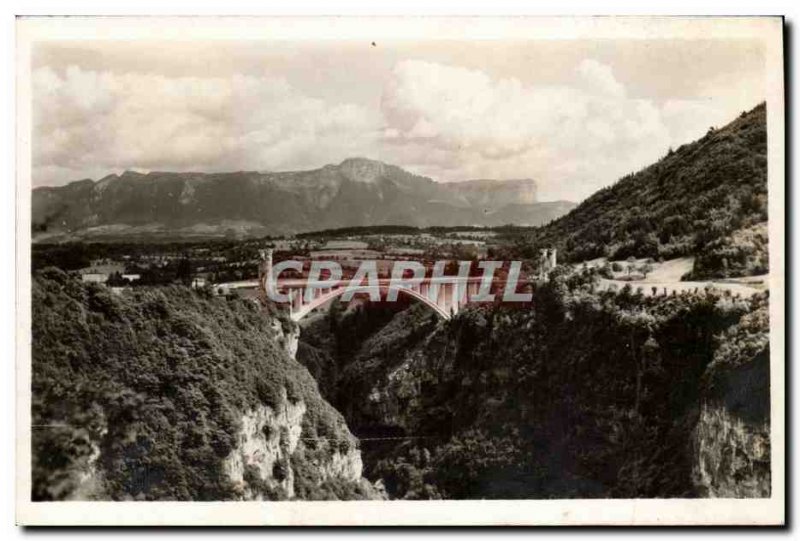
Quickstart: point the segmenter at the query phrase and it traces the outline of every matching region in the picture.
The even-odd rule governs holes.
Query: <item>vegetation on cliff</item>
[[[240,420],[244,412],[259,406],[279,406],[285,394],[292,403],[305,403],[300,450],[291,457],[297,495],[305,499],[364,496],[358,484],[320,479],[318,468],[332,453],[354,449],[357,444],[340,416],[320,395],[314,378],[280,347],[278,323],[250,301],[220,298],[179,286],[131,289],[118,294],[102,285],[84,284],[60,270],[50,269],[35,274],[32,292],[33,499],[44,500],[77,497],[109,499],[218,500],[240,497],[223,470],[223,461],[239,443]],[[88,493],[75,494],[85,488],[87,476],[93,482]]]
[[[711,381],[722,381],[719,388],[758,411],[769,394],[724,380],[730,364],[748,365],[753,358],[769,354],[762,349],[768,328],[762,316],[767,294],[749,300],[703,291],[689,294],[649,297],[626,288],[620,291],[595,291],[592,269],[557,277],[537,288],[531,308],[471,307],[449,322],[428,326],[429,312],[409,310],[359,342],[350,360],[341,369],[338,407],[356,434],[382,429],[384,434],[404,438],[384,445],[363,443],[367,478],[382,479],[390,495],[399,498],[693,497],[702,494],[693,481],[692,437],[701,403],[709,397]],[[747,336],[733,341],[727,333]],[[753,318],[762,325],[748,324]]]

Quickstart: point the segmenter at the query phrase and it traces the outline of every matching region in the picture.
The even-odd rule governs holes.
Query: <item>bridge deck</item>
[[[302,279],[282,279],[277,281],[277,288],[304,288],[308,287],[321,288],[333,288],[344,287],[350,284],[351,279],[343,279],[336,281],[328,281],[324,280],[310,281]],[[479,276],[464,278],[456,276],[446,276],[442,277],[425,277],[418,283],[425,284],[479,283],[483,278]],[[227,289],[250,288],[254,288],[259,286],[259,279],[246,280],[220,283],[214,284],[214,287],[223,287]],[[392,278],[382,278],[376,281],[378,286],[385,287],[391,285]],[[520,277],[517,283],[521,284],[532,283],[534,280]],[[502,278],[496,276],[491,282],[503,283],[506,281]],[[366,286],[371,284],[363,280],[360,285]],[[408,278],[407,281],[412,281],[412,278]]]

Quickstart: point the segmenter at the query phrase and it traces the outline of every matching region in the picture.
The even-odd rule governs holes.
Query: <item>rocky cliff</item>
[[[241,429],[237,432],[238,445],[224,460],[223,471],[234,484],[234,490],[242,499],[254,500],[294,499],[297,495],[295,488],[295,470],[297,462],[304,460],[309,449],[302,438],[304,417],[308,408],[303,401],[292,403],[286,395],[286,390],[282,389],[280,402],[274,407],[260,406],[244,412],[240,419]],[[351,438],[340,440],[316,442],[317,458],[312,465],[316,473],[318,483],[339,482],[362,484],[362,460],[355,439]],[[365,480],[364,487],[369,490]]]
[[[694,436],[696,462],[693,471],[695,483],[701,496],[729,498],[755,498],[768,497],[771,492],[769,424],[754,425],[728,412],[724,407],[703,404]]]

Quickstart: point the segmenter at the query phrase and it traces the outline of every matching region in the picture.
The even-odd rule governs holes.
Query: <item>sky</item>
[[[765,99],[764,50],[759,42],[742,40],[583,40],[374,42],[370,41],[190,41],[85,41],[37,43],[32,57],[33,186],[56,185],[126,171],[279,171],[312,169],[357,156],[381,160],[442,182],[476,179],[532,178],[538,182],[540,200],[581,200],[621,177],[652,163],[674,148],[704,135],[710,126],[720,127]]]

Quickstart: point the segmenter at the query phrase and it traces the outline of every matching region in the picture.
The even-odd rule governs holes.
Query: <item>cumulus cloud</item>
[[[484,72],[422,61],[411,60],[398,63],[383,95],[382,110],[392,134],[387,143],[395,146],[408,162],[448,180],[479,177],[534,177],[542,183],[543,192],[550,197],[576,199],[583,197],[600,187],[663,156],[669,146],[688,134],[698,135],[697,125],[708,127],[707,106],[689,101],[669,103],[663,106],[646,99],[630,97],[623,84],[616,79],[611,68],[593,60],[584,60],[575,67],[573,80],[561,85],[524,85],[514,78],[494,80]]]
[[[624,86],[614,77],[611,67],[591,59],[584,59],[577,68],[577,71],[588,92],[603,94],[616,98],[623,98],[626,93]]]
[[[73,175],[70,179],[86,176],[86,172],[141,169],[224,171],[228,170],[300,168],[311,162],[325,163],[368,152],[372,147],[379,124],[377,112],[352,104],[332,104],[297,93],[285,79],[239,75],[223,78],[182,77],[178,78],[136,73],[116,74],[83,70],[73,66],[60,73],[48,67],[38,68],[33,75],[34,123],[34,176],[37,184],[68,180],[54,175]]]

